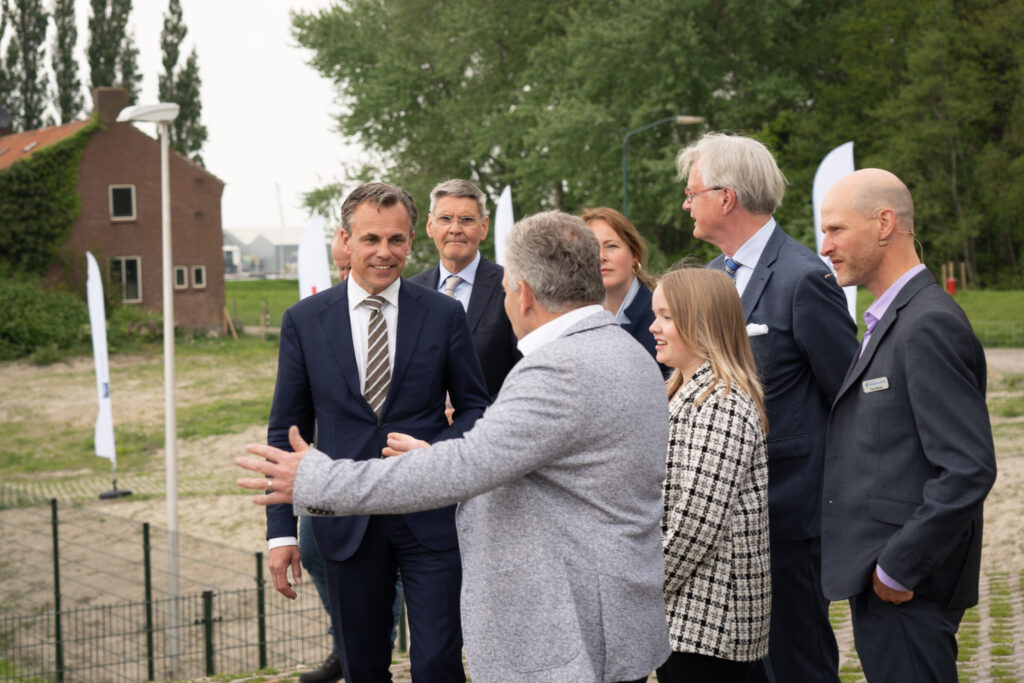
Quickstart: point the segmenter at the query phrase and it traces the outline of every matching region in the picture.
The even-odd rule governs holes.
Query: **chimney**
[[[113,87],[97,87],[93,92],[94,112],[98,112],[101,119],[105,124],[114,124],[119,113],[130,104],[130,94],[126,89]]]

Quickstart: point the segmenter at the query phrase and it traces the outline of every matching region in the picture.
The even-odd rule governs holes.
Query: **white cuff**
[[[291,536],[293,537],[280,537],[268,539],[268,549],[271,550],[278,547],[287,546],[297,546],[298,544],[297,537]]]

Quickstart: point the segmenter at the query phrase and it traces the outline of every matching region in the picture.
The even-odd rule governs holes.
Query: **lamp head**
[[[159,103],[150,105],[140,105],[124,109],[119,114],[117,118],[118,122],[136,121],[147,122],[167,123],[173,121],[179,114],[179,105],[175,103]]]

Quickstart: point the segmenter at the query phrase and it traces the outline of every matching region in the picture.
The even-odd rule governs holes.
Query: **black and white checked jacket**
[[[714,381],[710,364],[705,361],[671,402],[662,532],[666,569],[665,598],[671,645],[674,651],[694,653],[735,661],[753,661],[767,655],[770,611],[770,571],[767,487],[768,477],[764,432],[756,406],[735,384],[727,394],[722,383],[696,408],[694,402]]]

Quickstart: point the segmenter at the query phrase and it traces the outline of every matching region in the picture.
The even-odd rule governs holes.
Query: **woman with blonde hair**
[[[668,273],[659,280],[652,302],[655,319],[649,328],[655,340],[658,361],[675,369],[666,384],[670,402],[670,423],[662,527],[666,572],[664,589],[672,655],[656,672],[660,683],[683,681],[744,681],[751,664],[767,655],[770,606],[770,572],[767,488],[768,483],[763,396],[746,332],[741,304],[733,282],[721,271],[685,267]]]
[[[618,323],[648,350],[651,355],[655,355],[654,341],[649,330],[653,317],[651,310],[651,291],[655,285],[655,280],[647,271],[648,251],[645,241],[635,226],[621,213],[609,207],[598,207],[584,210],[580,217],[589,225],[600,245],[601,272],[605,290],[604,308],[615,316]],[[663,372],[667,373],[668,368],[662,367]]]

